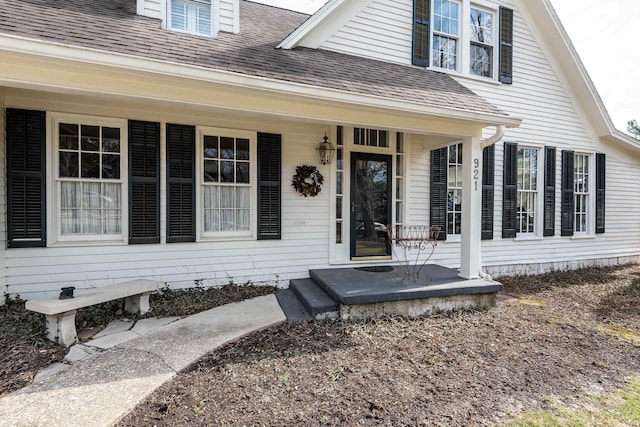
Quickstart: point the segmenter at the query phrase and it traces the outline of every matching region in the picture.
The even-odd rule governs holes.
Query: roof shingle
[[[289,50],[275,49],[279,42],[306,20],[308,15],[243,0],[240,1],[241,34],[221,33],[216,39],[180,33],[161,29],[159,20],[136,15],[136,0],[0,0],[0,33],[165,61],[296,83],[424,105],[508,117],[505,113],[445,74],[410,66],[405,66],[323,50],[300,48]]]

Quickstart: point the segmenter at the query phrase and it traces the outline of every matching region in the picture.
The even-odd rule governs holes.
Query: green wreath
[[[309,196],[314,197],[321,191],[321,187],[324,179],[322,175],[315,166],[303,165],[296,167],[296,172],[292,179],[292,185],[296,191],[305,197]]]

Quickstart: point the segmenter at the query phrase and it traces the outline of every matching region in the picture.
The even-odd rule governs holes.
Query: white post
[[[463,177],[462,200],[461,247],[461,267],[459,276],[466,279],[478,278],[481,270],[481,219],[482,181],[482,151],[480,145],[481,136],[463,139]]]

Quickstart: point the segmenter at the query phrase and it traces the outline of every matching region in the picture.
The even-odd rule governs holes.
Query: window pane
[[[81,153],[81,167],[82,171],[81,176],[83,178],[100,178],[100,172],[99,165],[100,155],[97,153]]]
[[[247,139],[237,139],[236,142],[236,159],[239,160],[249,160],[249,140]]]
[[[343,201],[342,197],[337,197],[336,200],[336,219],[342,219]]]
[[[59,148],[62,149],[78,150],[78,125],[73,124],[69,124],[59,123]]]
[[[220,204],[221,208],[236,208],[235,191],[235,187],[224,186],[220,188],[221,196]]]
[[[196,27],[196,31],[198,34],[209,35],[211,34],[211,5],[196,4],[195,9],[196,16],[195,17]]]
[[[82,125],[81,128],[81,149],[84,151],[99,151],[99,144],[100,126],[92,126]]]
[[[103,212],[105,212],[104,227],[104,234],[121,234],[121,210],[107,210]]]
[[[236,208],[241,209],[250,209],[250,187],[237,187],[236,200]]]
[[[379,146],[381,147],[385,147],[385,148],[389,146],[388,141],[388,131],[380,131],[379,138]]]
[[[121,209],[121,184],[113,183],[104,183],[103,186],[104,195],[102,200],[102,204],[103,208],[116,209]]]
[[[337,194],[343,194],[343,174],[342,172],[338,172],[337,174],[336,191]]]
[[[250,178],[249,175],[249,163],[245,162],[240,162],[236,163],[236,183],[249,183]]]
[[[204,209],[217,209],[220,207],[219,202],[219,188],[216,186],[204,186],[203,190],[204,202]]]
[[[80,234],[80,220],[79,222],[80,210],[78,209],[61,209],[61,217],[60,230],[62,235]]]
[[[218,150],[218,136],[204,136],[204,158],[218,158],[219,155]]]
[[[204,182],[219,182],[219,173],[218,169],[219,161],[204,160]]]
[[[96,234],[94,235],[102,234],[102,224],[101,211],[98,209],[82,209],[82,224],[81,226],[83,234]]]
[[[59,152],[59,177],[78,177],[79,171],[79,157],[77,152]]]
[[[220,182],[227,183],[233,183],[235,182],[234,175],[234,162],[224,161],[221,164]]]
[[[120,155],[116,155],[104,154],[102,157],[102,178],[107,179],[120,179]]]
[[[233,138],[225,137],[221,137],[220,139],[221,153],[221,158],[226,159],[234,159],[234,140]]]
[[[221,210],[221,222],[220,231],[235,231],[235,210]]]
[[[250,215],[250,211],[246,209],[242,209],[237,211],[236,212],[236,229],[239,231],[245,231],[249,230]]]
[[[471,44],[470,70],[471,73],[484,77],[492,77],[493,71],[493,51],[492,47],[476,45],[477,44]]]
[[[80,190],[81,184],[76,182],[61,182],[61,198],[60,202],[63,209],[70,208],[78,208],[81,206],[80,201]]]
[[[215,210],[205,210],[204,215],[204,227],[205,231],[209,232],[213,232],[220,231],[220,215],[219,211],[214,209]]]
[[[475,9],[471,8],[471,17],[470,21],[471,25],[471,41],[478,42],[485,44],[493,44],[493,14]]]
[[[102,136],[103,140],[102,145],[102,152],[120,153],[120,128],[114,128],[102,127]]]

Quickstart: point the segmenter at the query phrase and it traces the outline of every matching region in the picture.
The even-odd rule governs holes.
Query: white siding
[[[412,24],[413,8],[411,0],[374,0],[363,10],[359,13],[349,22],[323,43],[319,48],[344,53],[358,55],[390,62],[395,62],[405,64],[411,64],[412,34]]]
[[[152,18],[158,19],[162,19],[164,15],[162,9],[164,2],[163,0],[138,0],[138,14]]]
[[[52,246],[44,248],[6,250],[6,257],[8,292],[26,299],[57,295],[62,286],[71,285],[80,288],[100,286],[136,278],[150,278],[165,281],[172,287],[193,286],[196,281],[205,285],[219,285],[231,282],[287,285],[290,279],[308,277],[308,268],[329,267],[329,211],[330,183],[325,183],[322,191],[316,198],[304,198],[296,193],[289,183],[297,165],[315,163],[315,146],[325,131],[330,132],[330,128],[318,125],[209,113],[202,111],[185,111],[176,114],[173,110],[117,103],[91,103],[79,98],[13,91],[6,100],[9,106],[112,117],[160,121],[163,130],[167,122],[275,133],[282,134],[283,148],[282,183],[282,241],[220,240],[192,243],[135,245],[102,245]],[[162,198],[161,217],[163,230],[166,221],[164,204],[166,179],[163,166],[161,180]],[[165,163],[163,131],[161,165]],[[328,169],[321,169],[324,176],[330,176]]]

